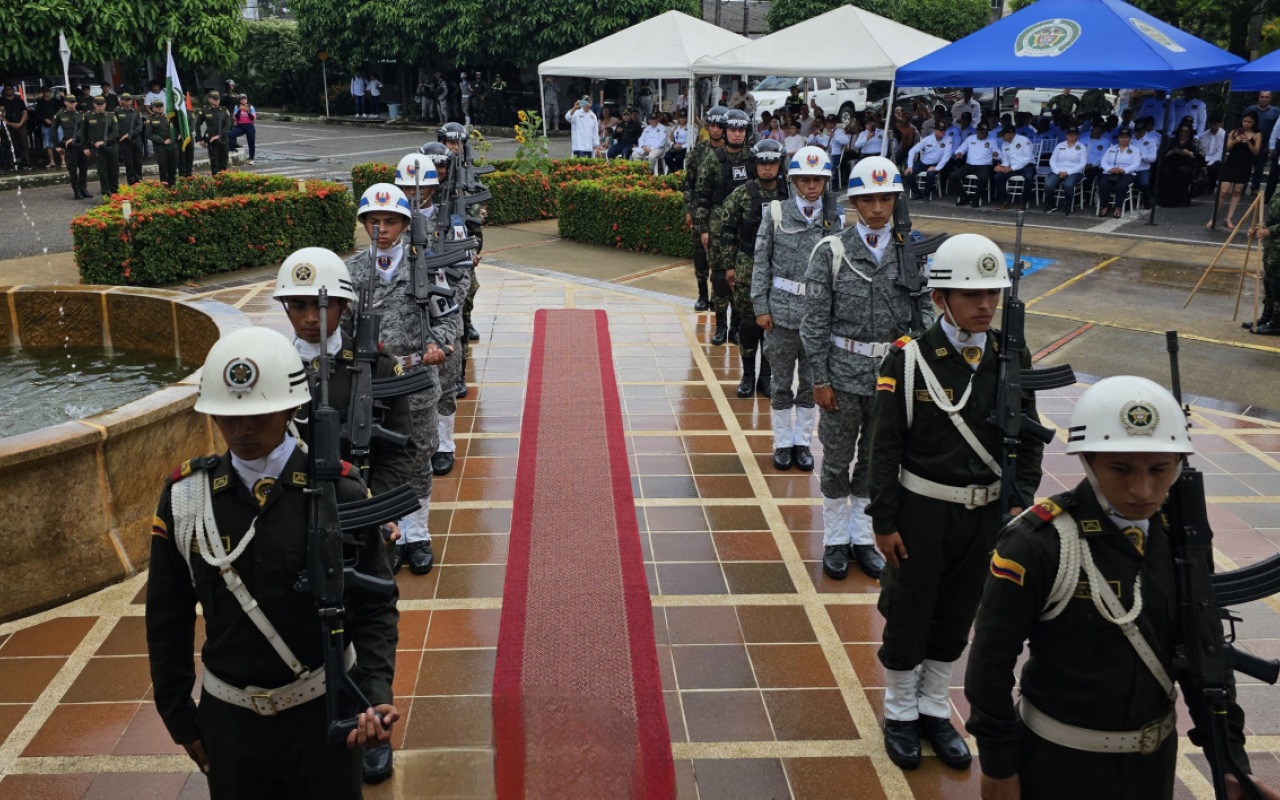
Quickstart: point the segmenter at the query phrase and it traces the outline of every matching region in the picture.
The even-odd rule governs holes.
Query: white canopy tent
[[[894,81],[898,68],[947,46],[949,42],[851,5],[843,5],[833,10],[719,54],[698,59],[693,66],[695,75],[742,74],[815,78],[837,78]],[[891,105],[896,88],[895,81],[890,90]]]
[[[545,133],[546,124],[545,95],[541,89],[541,78],[546,75],[620,79],[655,78],[664,79],[689,79],[692,84],[694,62],[705,57],[715,55],[749,42],[746,38],[677,11],[672,10],[634,25],[569,53],[539,64],[538,71]]]

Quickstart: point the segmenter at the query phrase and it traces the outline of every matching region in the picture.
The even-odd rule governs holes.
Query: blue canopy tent
[[[1121,0],[1042,0],[897,70],[897,86],[1066,86],[1088,88],[1174,89],[1229,79],[1245,61],[1164,22]],[[1150,219],[1154,223],[1154,201]]]
[[[1280,87],[1280,50],[1262,57],[1239,68],[1231,77],[1232,85],[1230,90],[1243,92],[1256,91],[1270,91]]]

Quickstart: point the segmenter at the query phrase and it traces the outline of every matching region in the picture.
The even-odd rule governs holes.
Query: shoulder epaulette
[[[902,349],[909,343],[912,341],[912,337],[908,335],[904,335],[892,343],[892,346],[898,349]]]
[[[358,477],[358,472],[353,464],[344,460],[342,463],[341,477]]]
[[[195,471],[214,468],[219,462],[220,458],[218,455],[209,455],[211,456],[200,457],[187,460],[174,470],[171,477],[174,483],[187,477]]]
[[[1050,522],[1056,517],[1063,513],[1063,508],[1052,499],[1047,499],[1034,505],[1030,508],[1029,513],[1043,522]]]

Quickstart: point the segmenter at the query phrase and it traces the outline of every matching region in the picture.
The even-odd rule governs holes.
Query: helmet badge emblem
[[[1131,435],[1153,435],[1159,423],[1159,415],[1153,404],[1143,401],[1131,401],[1123,406],[1121,410],[1121,421],[1127,432]]]
[[[819,159],[816,154],[809,154],[806,158],[806,162],[809,167],[814,167],[818,165]]]
[[[978,266],[981,273],[986,276],[994,275],[998,270],[998,264],[997,260],[994,256],[987,254],[980,259]]]
[[[387,205],[390,201],[390,193],[385,191],[380,191],[375,193],[374,201],[379,205]]]
[[[886,183],[888,179],[888,174],[886,170],[880,169],[882,170],[873,170],[871,173],[871,180],[877,185]]]
[[[295,266],[292,275],[295,284],[301,286],[309,286],[314,282],[315,276],[315,269],[310,263],[301,263]]]
[[[239,357],[230,361],[224,369],[224,381],[230,392],[237,394],[243,394],[249,392],[255,384],[259,375],[259,370],[255,362],[247,358]]]

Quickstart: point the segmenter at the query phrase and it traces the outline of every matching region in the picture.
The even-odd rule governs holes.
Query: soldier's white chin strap
[[[957,338],[962,342],[966,342],[970,341],[974,334],[958,325],[955,317],[949,307],[945,291],[943,294],[942,306],[944,311],[944,320],[950,324],[957,332]]]
[[[1083,467],[1084,473],[1092,488],[1098,503],[1108,515],[1128,519],[1128,517],[1114,508],[1101,488],[1098,479],[1089,462],[1087,453],[1079,453],[1078,456]],[[1184,462],[1179,458],[1177,464],[1174,480],[1180,477]]]

